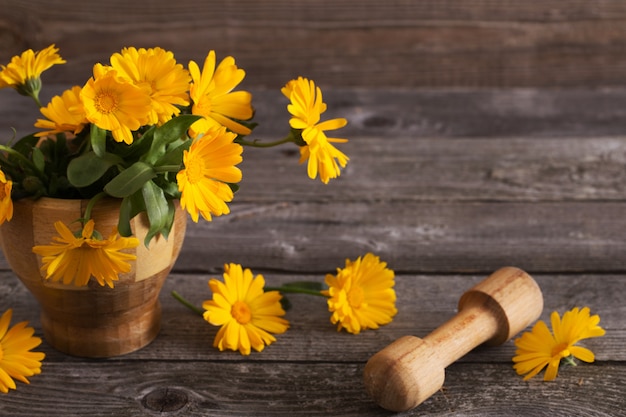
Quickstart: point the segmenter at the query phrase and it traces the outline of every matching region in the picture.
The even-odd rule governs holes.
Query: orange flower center
[[[364,300],[364,292],[361,287],[354,287],[348,292],[347,297],[347,299],[350,306],[354,308],[358,308],[363,304]]]
[[[97,96],[95,102],[94,100],[94,105],[99,113],[104,114],[108,114],[112,113],[116,111],[119,105],[117,96],[111,92],[107,91],[101,91]]]
[[[195,184],[200,182],[204,177],[204,161],[200,158],[191,158],[187,161],[186,168],[186,174],[188,179],[191,184]]]
[[[211,114],[212,109],[212,105],[211,101],[208,97],[204,97],[199,99],[197,103],[195,103],[195,104],[192,111],[193,114],[205,116],[205,117]]]
[[[236,301],[233,305],[231,309],[231,314],[234,319],[239,323],[243,325],[247,324],[251,319],[251,312],[249,306],[245,303],[241,301]]]
[[[564,358],[570,356],[569,345],[565,343],[560,343],[553,348],[551,354],[552,352],[552,357],[554,357],[558,356],[562,358]]]

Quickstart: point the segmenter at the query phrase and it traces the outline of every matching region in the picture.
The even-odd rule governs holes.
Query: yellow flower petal
[[[328,300],[328,306],[331,313],[331,322],[338,325],[338,330],[345,328],[348,332],[356,334],[365,329],[375,329],[382,325],[390,323],[397,312],[395,305],[394,272],[387,268],[387,264],[371,253],[354,261],[346,260],[346,267],[338,270],[336,276],[328,274],[325,281],[329,288],[324,294],[330,296]]]
[[[221,350],[227,349],[239,352],[243,355],[249,355],[252,349],[259,351],[276,340],[272,333],[277,334],[285,332],[289,326],[289,322],[281,317],[286,314],[280,304],[280,294],[275,291],[264,293],[263,289],[265,281],[261,275],[254,276],[249,269],[244,269],[238,264],[229,264],[224,266],[224,283],[213,278],[208,282],[213,294],[212,300],[207,300],[202,304],[205,311],[203,316],[206,321],[213,325],[221,326],[215,338],[213,345]]]
[[[231,91],[245,78],[245,71],[236,67],[234,57],[225,57],[216,68],[216,62],[215,51],[210,51],[205,59],[202,72],[194,61],[189,61],[189,70],[192,80],[190,91],[190,96],[192,103],[192,114],[205,117],[204,119],[193,124],[191,128],[192,135],[196,136],[218,126],[223,126],[236,133],[246,135],[250,133],[250,129],[236,120],[249,120],[253,115],[250,93],[242,91]]]
[[[547,367],[544,377],[545,381],[554,380],[558,374],[559,365],[562,359],[570,355],[587,362],[593,362],[594,354],[589,349],[574,345],[582,339],[601,336],[606,332],[598,326],[600,320],[598,316],[590,316],[588,306],[582,309],[575,308],[565,313],[562,317],[556,312],[552,312],[550,317],[551,321],[552,332],[543,321],[537,322],[530,332],[525,332],[515,340],[516,354],[513,358],[514,368],[519,375],[526,375],[523,380],[528,380],[540,372],[543,368]]]
[[[330,179],[337,178],[341,172],[341,168],[345,167],[349,159],[346,155],[333,146],[332,142],[337,143],[347,142],[347,139],[328,138],[325,131],[339,129],[347,124],[347,119],[339,118],[320,122],[321,115],[326,109],[326,105],[322,100],[322,93],[312,80],[301,77],[291,81],[281,90],[291,101],[287,108],[291,115],[290,126],[295,129],[302,130],[301,135],[306,145],[301,147],[300,151],[301,155],[300,164],[308,160],[307,173],[310,179],[315,179],[319,175],[322,183],[328,183]]]
[[[61,222],[55,222],[55,228],[59,234],[50,245],[41,245],[33,247],[33,252],[42,256],[42,270],[46,272],[46,278],[55,282],[60,280],[67,285],[85,286],[93,276],[101,286],[107,285],[112,288],[120,273],[128,272],[131,268],[128,262],[136,259],[136,255],[120,252],[125,249],[137,247],[140,242],[135,238],[119,237],[116,230],[105,240],[93,239],[93,235],[95,222],[90,219],[82,229],[80,238],[75,237],[66,225]]]
[[[0,318],[0,392],[6,393],[11,389],[16,389],[15,379],[25,383],[29,383],[28,378],[41,372],[41,362],[45,356],[42,352],[32,352],[30,351],[41,344],[41,339],[33,336],[35,330],[31,327],[28,327],[26,322],[21,322],[10,328],[9,327],[12,314],[12,310],[8,309]]]
[[[13,216],[13,202],[11,198],[12,189],[13,183],[11,180],[7,179],[5,173],[0,169],[0,225],[6,221],[10,221]]]
[[[235,165],[242,161],[241,154],[243,150],[242,146],[233,142],[236,135],[227,131],[223,127],[217,130],[211,130],[201,137],[194,140],[189,150],[184,152],[183,159],[184,169],[179,172],[176,177],[181,196],[180,203],[182,208],[188,211],[194,221],[197,222],[200,214],[209,221],[212,215],[218,216],[229,213],[229,209],[226,203],[233,200],[233,192],[228,183],[235,183],[241,181],[241,171]]]

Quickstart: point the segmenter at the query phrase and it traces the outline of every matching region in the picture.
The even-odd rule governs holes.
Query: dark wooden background
[[[0,415],[181,415],[390,415],[369,402],[360,380],[366,359],[396,338],[408,334],[423,336],[453,314],[460,293],[504,264],[522,267],[536,278],[545,294],[544,320],[552,312],[588,304],[601,318],[608,335],[585,344],[596,352],[597,363],[565,370],[555,383],[524,382],[512,371],[513,344],[475,351],[447,370],[445,389],[408,415],[471,416],[620,416],[626,408],[626,305],[624,296],[626,259],[626,2],[615,0],[330,1],[75,1],[0,0],[0,63],[27,48],[39,49],[55,42],[68,62],[44,74],[45,97],[88,79],[93,64],[125,46],[159,46],[172,50],[180,62],[201,61],[210,48],[221,57],[231,53],[248,74],[242,86],[254,93],[260,139],[281,137],[288,119],[278,88],[298,74],[314,78],[324,90],[330,117],[348,117],[349,125],[340,133],[351,140],[343,148],[352,160],[340,178],[326,186],[306,178],[293,149],[245,150],[244,179],[229,216],[191,226],[179,261],[162,294],[164,325],[155,343],[134,354],[102,362],[66,357],[47,346],[43,373],[0,400]],[[270,285],[301,279],[321,280],[326,273],[369,250],[381,256],[397,272],[398,316],[389,326],[356,337],[335,331],[320,300],[295,296],[296,307],[288,313],[293,327],[265,352],[245,358],[210,348],[215,331],[172,300],[167,293],[174,288],[198,303],[207,297],[206,279],[220,273],[223,262],[238,262],[264,274]],[[16,317],[38,326],[38,307],[0,259],[0,311],[13,306]],[[11,91],[0,91],[0,132],[30,133],[37,112],[30,102]]]
[[[349,0],[257,1],[253,0],[109,1],[59,0],[0,0],[0,63],[27,48],[40,48],[54,42],[71,64],[45,77],[51,82],[74,83],[90,74],[91,66],[124,46],[159,46],[172,50],[181,62],[203,59],[206,50],[215,49],[220,57],[232,53],[241,66],[249,71],[246,86],[277,88],[295,74],[307,75],[326,86],[375,88],[390,87],[596,87],[626,85],[626,3],[620,0],[589,1],[585,0],[470,0],[466,1],[444,0]]]

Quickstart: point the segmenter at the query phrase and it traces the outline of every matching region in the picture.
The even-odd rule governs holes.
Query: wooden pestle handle
[[[481,344],[497,345],[506,342],[538,318],[543,310],[543,297],[539,287],[530,275],[517,268],[505,267],[495,272],[462,295],[459,301],[457,314],[423,339],[412,336],[405,336],[397,340],[370,358],[365,367],[364,374],[364,381],[367,392],[381,407],[394,411],[405,411],[416,407],[444,386],[445,368]]]

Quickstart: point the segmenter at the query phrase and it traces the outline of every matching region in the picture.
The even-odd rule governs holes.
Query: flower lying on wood
[[[95,63],[92,78],[53,97],[45,107],[40,104],[41,74],[53,65],[65,63],[55,45],[38,52],[28,50],[0,69],[0,88],[11,87],[19,93],[33,98],[43,115],[34,125],[42,130],[18,140],[11,146],[0,144],[0,224],[12,218],[12,200],[42,197],[92,199],[108,196],[121,199],[121,210],[117,229],[122,237],[131,237],[130,219],[144,212],[150,226],[144,243],[147,247],[154,236],[161,235],[167,237],[172,227],[176,200],[180,200],[181,206],[197,222],[200,216],[206,219],[229,213],[229,206],[243,176],[237,165],[242,161],[242,146],[270,147],[292,142],[300,148],[302,164],[308,160],[307,175],[325,182],[337,177],[349,159],[333,145],[347,140],[327,137],[325,132],[345,126],[347,122],[342,118],[320,122],[321,114],[326,110],[321,91],[312,80],[300,77],[287,83],[282,91],[289,101],[287,108],[292,116],[286,137],[273,142],[262,142],[246,139],[256,125],[253,121],[252,95],[245,91],[234,91],[245,77],[245,71],[237,66],[233,57],[226,57],[218,64],[214,50],[208,53],[202,67],[190,60],[188,70],[175,60],[173,53],[160,48],[125,48],[111,56],[108,64]],[[53,279],[83,285],[87,283],[86,275],[71,273],[66,260],[54,259],[51,250],[45,253],[48,272]],[[102,285],[113,285],[113,274],[95,278]],[[90,258],[84,258],[88,265],[82,269],[87,274],[98,268]],[[89,213],[80,218],[82,234],[88,229]],[[95,241],[83,237],[88,246]]]
[[[265,281],[262,275],[253,276],[252,272],[236,264],[225,265],[224,282],[212,279],[208,282],[214,296],[212,300],[204,301],[202,310],[193,305],[175,291],[171,294],[191,310],[204,317],[206,321],[216,326],[221,326],[214,340],[214,346],[222,351],[226,349],[237,351],[244,355],[249,355],[251,347],[259,351],[276,340],[272,334],[284,333],[289,328],[289,322],[281,317],[286,314],[280,303],[286,301],[279,293],[296,293],[313,295],[327,298],[328,309],[332,313],[330,321],[334,324],[338,324],[338,331],[344,328],[350,333],[357,334],[362,330],[379,328],[379,326],[390,323],[397,312],[395,305],[396,297],[394,289],[394,273],[375,255],[369,253],[354,261],[346,260],[346,267],[337,269],[337,276],[327,275],[326,279],[327,289],[319,282],[298,282],[288,283],[278,287],[265,287]]]
[[[264,291],[265,281],[262,275],[253,276],[251,270],[245,269],[235,263],[224,266],[224,283],[213,278],[208,282],[214,297],[204,302],[202,307],[206,310],[203,314],[204,319],[212,325],[221,326],[215,338],[214,345],[222,351],[226,349],[237,350],[244,355],[249,355],[252,347],[259,352],[277,339],[271,334],[282,334],[289,328],[289,322],[281,317],[286,314],[280,303],[281,295],[276,291]]]
[[[337,275],[328,274],[325,281],[329,288],[321,293],[329,297],[328,302],[329,309],[332,313],[331,322],[338,325],[338,330],[345,328],[349,333],[358,334],[361,330],[376,329],[381,325],[390,323],[397,312],[395,305],[396,297],[394,289],[394,272],[386,267],[386,263],[380,261],[379,257],[369,253],[354,261],[346,260],[345,268],[337,268]]]
[[[573,357],[586,362],[593,362],[596,358],[591,350],[575,345],[581,340],[605,335],[605,330],[598,325],[601,318],[597,315],[590,316],[590,310],[587,306],[581,309],[577,307],[563,314],[562,320],[557,311],[551,314],[552,333],[544,321],[538,321],[530,332],[526,332],[520,337],[515,340],[516,349],[516,355],[513,359],[514,368],[519,375],[525,375],[524,380],[528,380],[547,367],[544,377],[544,381],[551,381],[557,377],[559,365],[563,359],[574,365]]]
[[[30,351],[41,344],[41,338],[33,336],[34,332],[33,328],[27,326],[27,322],[21,322],[9,328],[13,310],[9,309],[0,317],[0,392],[8,393],[9,389],[16,389],[15,379],[28,384],[29,382],[27,378],[41,373],[41,361],[46,357],[44,353]]]

